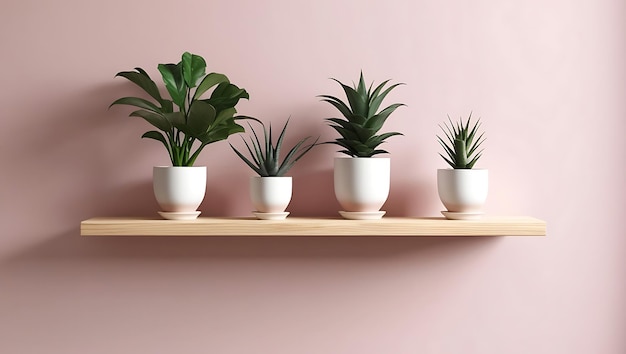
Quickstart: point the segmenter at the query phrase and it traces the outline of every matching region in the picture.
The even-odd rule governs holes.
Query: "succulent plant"
[[[231,134],[243,132],[244,128],[235,122],[240,117],[235,117],[235,107],[240,99],[248,99],[249,95],[245,90],[231,83],[225,75],[217,73],[206,74],[206,61],[200,56],[185,52],[178,64],[159,64],[158,68],[170,98],[162,97],[157,85],[142,68],[137,68],[133,71],[118,72],[116,76],[124,77],[138,86],[151,96],[151,100],[137,97],[122,97],[110,105],[129,105],[141,108],[132,112],[130,116],[141,117],[158,129],[146,132],[142,137],[160,141],[166,148],[173,166],[192,166],[203,148],[212,143],[226,139]],[[201,97],[213,88],[209,98],[201,99]]]
[[[367,88],[361,71],[359,83],[353,87],[348,86],[336,79],[332,79],[341,85],[347,97],[348,104],[334,96],[326,95],[320,95],[322,100],[331,104],[340,111],[344,118],[328,118],[329,125],[339,133],[342,137],[328,143],[339,145],[343,148],[340,152],[353,157],[371,157],[377,154],[388,153],[387,151],[376,148],[389,137],[402,134],[398,132],[392,132],[377,134],[391,113],[404,104],[396,103],[378,111],[385,97],[396,87],[403,83],[394,84],[385,89],[385,85],[391,80],[386,80],[373,89],[373,83]]]
[[[481,124],[479,119],[471,126],[471,112],[465,124],[461,118],[455,125],[448,115],[448,120],[450,124],[444,123],[445,128],[440,126],[448,141],[444,141],[440,136],[436,137],[448,156],[448,158],[440,153],[439,155],[454,169],[472,169],[474,165],[482,155],[483,149],[477,151],[483,142],[484,132],[477,136],[479,128]]]
[[[252,133],[250,140],[250,144],[242,137],[251,158],[246,157],[231,144],[231,148],[241,159],[261,177],[281,177],[285,175],[293,165],[315,146],[317,145],[318,137],[312,144],[304,145],[311,137],[307,137],[301,140],[292,147],[281,162],[280,158],[282,146],[289,120],[284,125],[275,145],[272,140],[272,127],[270,122],[269,131],[260,120],[252,117],[244,117],[262,124],[264,140],[262,144],[259,137],[250,124],[248,124]]]

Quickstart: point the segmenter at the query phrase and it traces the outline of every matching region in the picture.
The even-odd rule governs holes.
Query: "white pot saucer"
[[[279,212],[269,213],[254,211],[252,212],[258,219],[263,220],[284,220],[291,213],[289,212]]]
[[[441,212],[447,219],[454,220],[476,220],[481,219],[484,214],[483,212],[457,212],[441,211]]]
[[[385,215],[386,211],[363,212],[357,212],[339,211],[339,214],[346,219],[357,220],[376,220],[380,219]]]
[[[186,212],[168,212],[158,211],[159,215],[161,215],[164,219],[173,220],[195,220],[199,216],[201,212],[200,211]]]

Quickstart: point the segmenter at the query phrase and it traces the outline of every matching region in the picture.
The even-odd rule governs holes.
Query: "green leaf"
[[[390,132],[379,135],[373,136],[365,142],[366,143],[364,144],[373,149],[384,142],[390,137],[400,135],[404,135],[398,132]]]
[[[439,154],[453,169],[457,169],[456,164],[455,164],[447,158],[445,157],[440,153]]]
[[[217,131],[216,136],[220,137],[217,141],[227,139],[230,135],[243,132],[246,130],[243,127],[235,123],[233,123],[226,126],[220,127],[220,128],[215,131]]]
[[[336,139],[337,143],[345,147],[350,151],[354,152],[355,156],[364,157],[370,157],[373,150],[364,144],[358,141],[352,140],[340,139]]]
[[[462,122],[457,122],[455,127],[453,124],[453,130],[457,138],[460,138],[462,134]]]
[[[214,86],[223,83],[229,83],[229,79],[225,75],[216,73],[211,73],[204,77],[204,78],[198,86],[193,97],[195,99],[197,99],[203,95],[207,91]]]
[[[349,140],[358,140],[358,137],[355,132],[345,129],[339,126],[330,126],[334,129],[339,133],[342,138]]]
[[[450,147],[446,144],[444,142],[438,135],[437,137],[440,144],[444,149],[448,156],[453,160],[455,159],[455,154],[453,150],[454,149]]]
[[[235,107],[239,100],[243,98],[248,99],[249,97],[248,93],[243,89],[241,89],[235,85],[226,82],[222,82],[215,88],[209,99],[202,100],[213,105],[218,113],[225,109]]]
[[[337,98],[333,96],[325,95],[321,95],[317,97],[321,97],[325,99],[321,100],[329,103],[339,110],[342,115],[347,118],[348,118],[353,115],[353,113],[350,109],[344,102]]]
[[[454,139],[452,139],[446,130],[440,125],[439,127],[443,132],[448,140],[447,142],[443,141],[443,139],[437,135],[437,138],[442,142],[440,143],[445,144],[445,146],[451,149],[454,149]]]
[[[398,83],[391,86],[384,91],[380,95],[373,97],[372,98],[369,106],[369,110],[367,113],[368,117],[376,114],[376,112],[384,99],[388,94],[392,90],[398,86],[403,85],[405,85],[402,83]]]
[[[205,75],[206,71],[206,63],[204,59],[200,56],[186,52],[182,56],[182,71],[185,82],[187,87],[191,88],[196,87],[197,81]]]
[[[331,127],[337,131],[344,139],[357,141],[359,140],[359,136],[353,131],[337,126],[331,125]]]
[[[201,101],[194,101],[189,110],[187,118],[187,124],[192,134],[192,136],[196,137],[205,133],[206,133],[211,125],[215,120],[216,112],[213,106],[205,102]]]
[[[471,117],[472,113],[471,112],[467,120],[465,126],[463,126],[463,123],[461,119],[460,122],[459,122],[461,126],[466,133],[468,132],[471,121]],[[463,137],[466,138],[467,138],[467,135]]]
[[[353,126],[356,133],[359,138],[359,141],[362,143],[366,141],[372,137],[376,132],[374,130],[357,126]]]
[[[469,162],[467,158],[467,155],[464,141],[459,139],[458,139],[456,140],[455,141],[455,162],[456,162],[458,166],[465,167]]]
[[[285,174],[291,167],[295,162],[296,161],[290,161],[297,155],[295,155],[304,142],[308,139],[308,137],[298,142],[295,146],[291,148],[281,165],[276,167],[278,168],[274,172],[274,176],[281,176]],[[277,162],[276,160],[277,164],[278,166],[278,160]]]
[[[133,97],[123,97],[113,102],[109,107],[116,105],[129,105],[149,110],[156,113],[161,113],[161,109],[157,106],[151,102],[141,98]]]
[[[140,117],[144,119],[151,124],[157,128],[165,132],[169,132],[172,128],[172,126],[168,120],[162,115],[150,111],[144,110],[138,110],[131,113],[130,116]]]
[[[258,136],[256,132],[249,123],[248,125],[252,132],[254,139],[253,141],[251,137],[251,140],[258,159],[261,164],[265,159],[262,148],[262,145]],[[265,129],[264,126],[263,124],[263,129]]]
[[[228,108],[219,112],[216,117],[213,123],[211,124],[217,125],[228,124],[227,120],[231,120],[234,121],[234,114],[236,113],[236,109],[234,108]]]
[[[356,89],[357,92],[361,95],[365,97],[367,96],[367,91],[363,75],[363,73],[361,70],[360,77],[358,86]]]
[[[141,138],[148,138],[160,141],[161,142],[169,149],[169,145],[167,140],[163,135],[163,134],[157,131],[149,131],[145,133],[144,133]]]
[[[389,152],[385,150],[375,150],[367,157],[371,157],[378,154],[388,154]]]
[[[450,125],[446,124],[444,125],[446,129],[446,134],[448,137],[451,146],[454,146],[455,142],[455,138],[456,139],[460,136],[456,129],[456,128],[452,122],[450,120]]]
[[[390,80],[385,80],[376,87],[373,92],[368,93],[368,102],[370,105],[371,108],[371,101],[378,96],[380,92],[384,87]]]
[[[368,112],[367,111],[367,94],[365,91],[364,95],[359,94],[357,91],[349,86],[345,85],[336,79],[332,79],[341,85],[345,93],[351,108],[353,114],[362,116],[366,117]]]
[[[189,126],[185,123],[174,123],[173,126],[185,135],[187,136],[191,136],[197,138],[195,133],[191,131],[191,130]]]
[[[291,149],[285,158],[278,171],[276,176],[282,176],[288,172],[294,164],[298,161],[314,147],[316,146],[318,141],[319,141],[319,137],[311,144],[300,149],[299,150],[300,146],[304,144],[310,137],[306,137],[306,138],[302,140]]]
[[[275,151],[275,155],[277,160],[279,159],[281,149],[286,131],[290,118],[288,118],[279,135],[276,145]]]
[[[212,125],[206,133],[196,137],[205,145],[226,139],[233,134],[244,132],[244,128],[233,120],[227,120],[218,126]]]
[[[238,133],[241,133],[245,131],[244,127],[238,124],[233,121],[234,122],[229,122],[228,126],[227,127],[229,136],[230,135]]]
[[[165,113],[172,113],[173,111],[173,102],[170,100],[163,99],[162,101],[161,99],[162,112]]]
[[[467,168],[472,169],[474,165],[482,155],[482,150],[477,156],[468,163]]]
[[[181,112],[174,112],[172,113],[168,113],[164,114],[164,116],[173,126],[182,125],[186,124],[185,115]]]
[[[373,116],[365,123],[365,127],[373,130],[377,132],[381,129],[390,114],[394,112],[398,107],[404,106],[404,104],[394,104],[382,110],[379,114]]]
[[[254,171],[261,176],[263,176],[263,171],[256,165],[252,162],[235,148],[232,144],[229,144],[233,150],[249,167]]]
[[[480,120],[478,120],[469,133],[467,138],[466,147],[468,147],[469,148],[472,144],[474,138],[477,131],[480,126]]]
[[[182,76],[182,63],[176,64],[159,64],[158,69],[161,74],[166,87],[174,103],[182,110],[184,110],[185,100],[186,99],[187,87]]]
[[[349,117],[349,119],[350,123],[355,126],[362,126],[367,122],[367,118],[365,116],[361,115],[353,115]]]
[[[136,68],[137,72],[133,71],[125,71],[117,73],[115,77],[119,76],[127,79],[135,84],[141,88],[152,97],[161,103],[162,99],[156,84],[144,70],[140,68]]]
[[[262,121],[254,117],[241,115],[239,115],[232,118],[235,120],[251,120],[255,121],[260,124],[263,125]]]
[[[269,176],[264,163],[265,158],[262,152],[261,145],[257,135],[255,131],[249,123],[248,125],[254,136],[255,140],[250,138],[251,143],[254,149],[254,154],[247,143],[244,138],[247,148],[251,155],[256,161],[260,171],[259,175],[264,176]],[[264,127],[263,123],[259,121],[262,126]]]
[[[330,122],[334,123],[344,128],[349,130],[354,131],[354,125],[352,124],[348,121],[338,118],[327,118],[326,120]],[[329,125],[333,126],[330,124],[329,124]]]
[[[174,159],[172,156],[172,150],[167,140],[162,134],[155,130],[151,130],[151,131],[145,133],[140,137],[142,138],[153,139],[162,143],[170,156],[170,160],[172,161],[172,166],[174,163]]]
[[[331,141],[327,143],[332,144],[338,145],[344,148],[344,150],[340,150],[339,152],[353,157],[357,155],[358,153],[349,145],[343,141],[339,141],[338,140],[334,141]]]
[[[484,131],[470,148],[468,154],[470,156],[474,153],[477,148],[481,146],[484,141],[483,137],[484,133]]]
[[[250,147],[250,146],[246,140],[244,139],[246,138],[241,137],[241,138],[245,145],[250,155],[254,162],[257,166],[261,164],[261,163],[257,158]],[[252,141],[251,142],[252,144]]]
[[[274,170],[275,166],[275,158],[273,149],[272,144],[272,127],[270,122],[269,129],[269,134],[267,129],[264,128],[263,133],[264,131],[264,139],[265,159],[264,163],[269,174],[272,175],[276,172]]]

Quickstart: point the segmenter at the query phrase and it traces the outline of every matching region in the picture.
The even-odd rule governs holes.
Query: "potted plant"
[[[329,125],[339,133],[341,137],[328,143],[339,145],[343,148],[339,152],[349,157],[336,157],[334,163],[334,188],[336,197],[343,209],[340,213],[344,218],[353,219],[381,219],[385,212],[379,210],[388,198],[390,183],[390,158],[373,158],[373,156],[389,152],[378,148],[387,138],[403,134],[396,132],[378,133],[391,113],[404,104],[395,103],[379,111],[379,108],[385,98],[393,89],[402,84],[398,83],[385,88],[390,79],[383,82],[374,88],[373,82],[367,89],[362,72],[358,84],[353,87],[344,84],[336,79],[332,79],[340,84],[345,93],[348,103],[329,95],[320,95],[323,101],[330,103],[342,114],[343,118],[328,118]]]
[[[206,74],[206,61],[200,56],[185,52],[178,64],[159,64],[158,68],[170,97],[162,97],[156,84],[143,69],[137,68],[133,71],[119,72],[116,76],[124,77],[141,88],[150,96],[152,100],[136,97],[122,97],[110,105],[131,105],[140,109],[130,112],[130,116],[143,118],[158,130],[151,130],[142,135],[142,138],[154,139],[162,143],[168,152],[172,166],[156,166],[153,170],[153,185],[156,199],[162,209],[159,213],[166,219],[195,219],[200,213],[197,209],[204,197],[206,186],[206,167],[197,167],[193,165],[201,151],[208,145],[225,139],[231,134],[243,132],[244,128],[235,122],[235,106],[241,98],[249,99],[248,93],[230,82],[225,75],[217,73]],[[201,98],[206,94],[209,98]],[[211,95],[207,93],[212,89]]]
[[[255,209],[253,213],[258,219],[279,220],[286,218],[289,213],[284,211],[292,199],[292,177],[284,176],[292,166],[315,146],[319,138],[310,144],[304,145],[310,137],[302,139],[290,149],[281,162],[281,151],[286,131],[289,120],[284,125],[274,146],[271,122],[268,130],[260,120],[250,117],[246,117],[254,120],[261,124],[263,131],[263,141],[262,144],[255,130],[250,126],[252,133],[249,143],[242,137],[247,150],[250,156],[249,158],[239,151],[231,144],[233,150],[258,176],[250,177],[250,196]]]
[[[447,156],[439,154],[451,167],[451,169],[438,169],[437,174],[438,194],[447,211],[441,211],[447,219],[478,219],[483,215],[482,208],[487,198],[488,188],[488,169],[473,169],[474,165],[482,155],[482,150],[478,150],[484,140],[484,132],[479,134],[480,118],[473,124],[471,124],[471,113],[465,123],[461,118],[455,125],[448,116],[449,125],[444,123],[445,128],[440,126],[445,135],[445,140],[439,136],[437,137]]]

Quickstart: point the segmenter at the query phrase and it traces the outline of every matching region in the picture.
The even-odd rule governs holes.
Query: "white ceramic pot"
[[[369,213],[379,211],[388,198],[390,186],[390,158],[366,158],[336,157],[334,163],[334,185],[335,195],[343,210],[347,212],[360,212]]]
[[[204,198],[206,189],[206,167],[175,167],[155,166],[153,169],[153,186],[156,199],[163,212],[170,213],[187,213],[191,215],[195,212],[195,217],[200,213],[196,211]]]
[[[438,193],[442,202],[449,212],[458,213],[481,213],[487,197],[488,191],[488,169],[438,169],[437,174]]]
[[[250,194],[251,200],[256,212],[265,213],[283,213],[287,207],[291,200],[292,194],[292,177],[257,177],[250,177]]]

